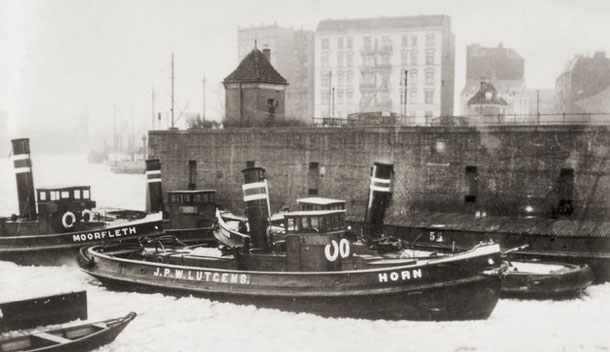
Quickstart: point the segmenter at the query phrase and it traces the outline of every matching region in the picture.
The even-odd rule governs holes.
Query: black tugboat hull
[[[242,295],[226,293],[207,292],[198,290],[155,285],[147,283],[137,283],[101,276],[87,272],[111,289],[149,293],[162,293],[179,297],[194,296],[220,302],[246,306],[253,305],[259,308],[266,308],[297,313],[308,313],[331,318],[348,318],[378,320],[448,321],[459,320],[479,320],[489,318],[500,296],[501,278],[495,275],[482,275],[472,279],[432,288],[424,288],[401,292],[362,296],[320,297],[297,297]]]
[[[55,234],[47,234],[15,235],[11,236],[0,234],[0,260],[11,261],[23,265],[67,265],[74,264],[79,248],[85,245],[89,245],[130,240],[134,240],[141,236],[160,232],[162,228],[161,219],[147,220],[146,218],[142,220],[113,225],[104,228],[75,232]]]
[[[290,311],[311,313],[328,317],[399,320],[456,320],[485,319],[491,314],[500,296],[501,278],[497,272],[486,274],[472,270],[499,262],[499,251],[480,254],[467,253],[463,255],[455,255],[460,259],[442,258],[418,263],[379,267],[371,269],[324,272],[272,272],[229,270],[204,267],[178,265],[117,257],[112,254],[96,252],[97,247],[81,250],[79,263],[83,271],[95,277],[108,286],[130,290],[159,292],[181,295],[194,295],[224,302]],[[119,251],[124,255],[128,249]]]

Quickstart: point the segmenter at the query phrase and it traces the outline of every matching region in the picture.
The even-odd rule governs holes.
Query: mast
[[[203,81],[203,104],[202,117],[202,121],[205,121],[206,113],[206,77],[204,72]]]
[[[152,130],[154,130],[155,126],[155,96],[154,87],[152,90]]]
[[[113,102],[113,148],[114,148],[113,152],[117,152],[117,145],[116,126],[116,106]]]
[[[174,54],[172,51],[171,58],[171,110],[171,127],[174,128],[174,77]]]

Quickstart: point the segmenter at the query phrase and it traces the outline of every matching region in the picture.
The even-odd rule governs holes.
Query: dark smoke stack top
[[[267,48],[264,48],[263,51],[263,53],[266,58],[270,63],[271,61],[271,50]]]
[[[366,238],[380,238],[383,232],[383,228],[385,212],[391,199],[391,178],[393,170],[393,164],[379,162],[375,162],[372,169],[370,186],[368,199],[364,222],[364,234]]]
[[[34,190],[32,171],[32,165],[30,155],[29,138],[24,138],[12,140],[14,168],[16,176],[19,208],[19,214],[21,218],[32,220],[36,219],[36,200]]]
[[[270,216],[270,209],[267,182],[265,174],[265,169],[258,167],[247,168],[242,170],[244,181],[242,188],[246,205],[246,213],[248,220],[253,248],[268,249],[267,231],[268,225],[268,220]]]
[[[146,172],[147,182],[147,199],[146,210],[153,213],[165,211],[164,210],[162,195],[161,163],[158,159],[150,159],[146,161]]]

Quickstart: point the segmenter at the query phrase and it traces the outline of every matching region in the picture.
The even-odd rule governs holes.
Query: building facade
[[[582,55],[578,55],[567,63],[563,72],[556,80],[555,95],[555,108],[558,113],[574,113],[607,112],[609,107],[606,102],[610,94],[610,58],[606,58],[605,52],[597,52],[591,57],[587,57]]]
[[[505,48],[501,42],[497,47],[483,47],[478,44],[473,44],[467,47],[466,70],[466,83],[460,95],[461,114],[469,114],[468,103],[481,87],[481,82],[491,83],[497,91],[498,96],[505,100],[507,104],[505,112],[507,118],[512,115],[512,119],[526,119],[529,112],[529,95],[524,78],[524,60],[513,48]]]
[[[313,31],[299,30],[272,25],[255,27],[238,28],[238,61],[242,60],[254,49],[255,45],[259,49],[270,49],[271,54],[270,62],[273,66],[290,84],[286,89],[286,118],[310,121],[313,114],[313,36]]]
[[[345,118],[350,113],[377,111],[409,116],[413,122],[422,123],[435,116],[453,115],[455,47],[455,37],[451,30],[451,18],[445,15],[425,16],[336,20],[325,20],[320,22],[315,33],[314,111],[315,117]]]

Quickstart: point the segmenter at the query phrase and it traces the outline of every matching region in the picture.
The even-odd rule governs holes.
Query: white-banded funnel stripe
[[[266,183],[265,181],[261,181],[261,182],[250,183],[242,185],[242,188],[244,191],[248,189],[263,187],[266,187]]]
[[[30,158],[29,154],[20,154],[16,155],[13,155],[12,158],[13,161],[22,160],[30,159]]]
[[[383,186],[379,186],[371,184],[370,189],[373,191],[386,192],[390,192],[390,188],[389,186],[385,187]]]
[[[31,172],[31,168],[29,167],[18,167],[20,168],[15,168],[15,172],[16,174],[23,173]]]
[[[373,177],[371,177],[371,182],[374,183],[390,183],[390,179],[385,179]]]
[[[263,193],[262,194],[244,195],[244,201],[248,202],[249,201],[264,199],[267,199],[267,194]]]
[[[162,182],[162,179],[160,178],[155,178],[153,179],[148,179],[147,182],[150,183]]]
[[[161,170],[148,170],[144,173],[146,173],[146,175],[150,175],[159,174],[161,173]]]

